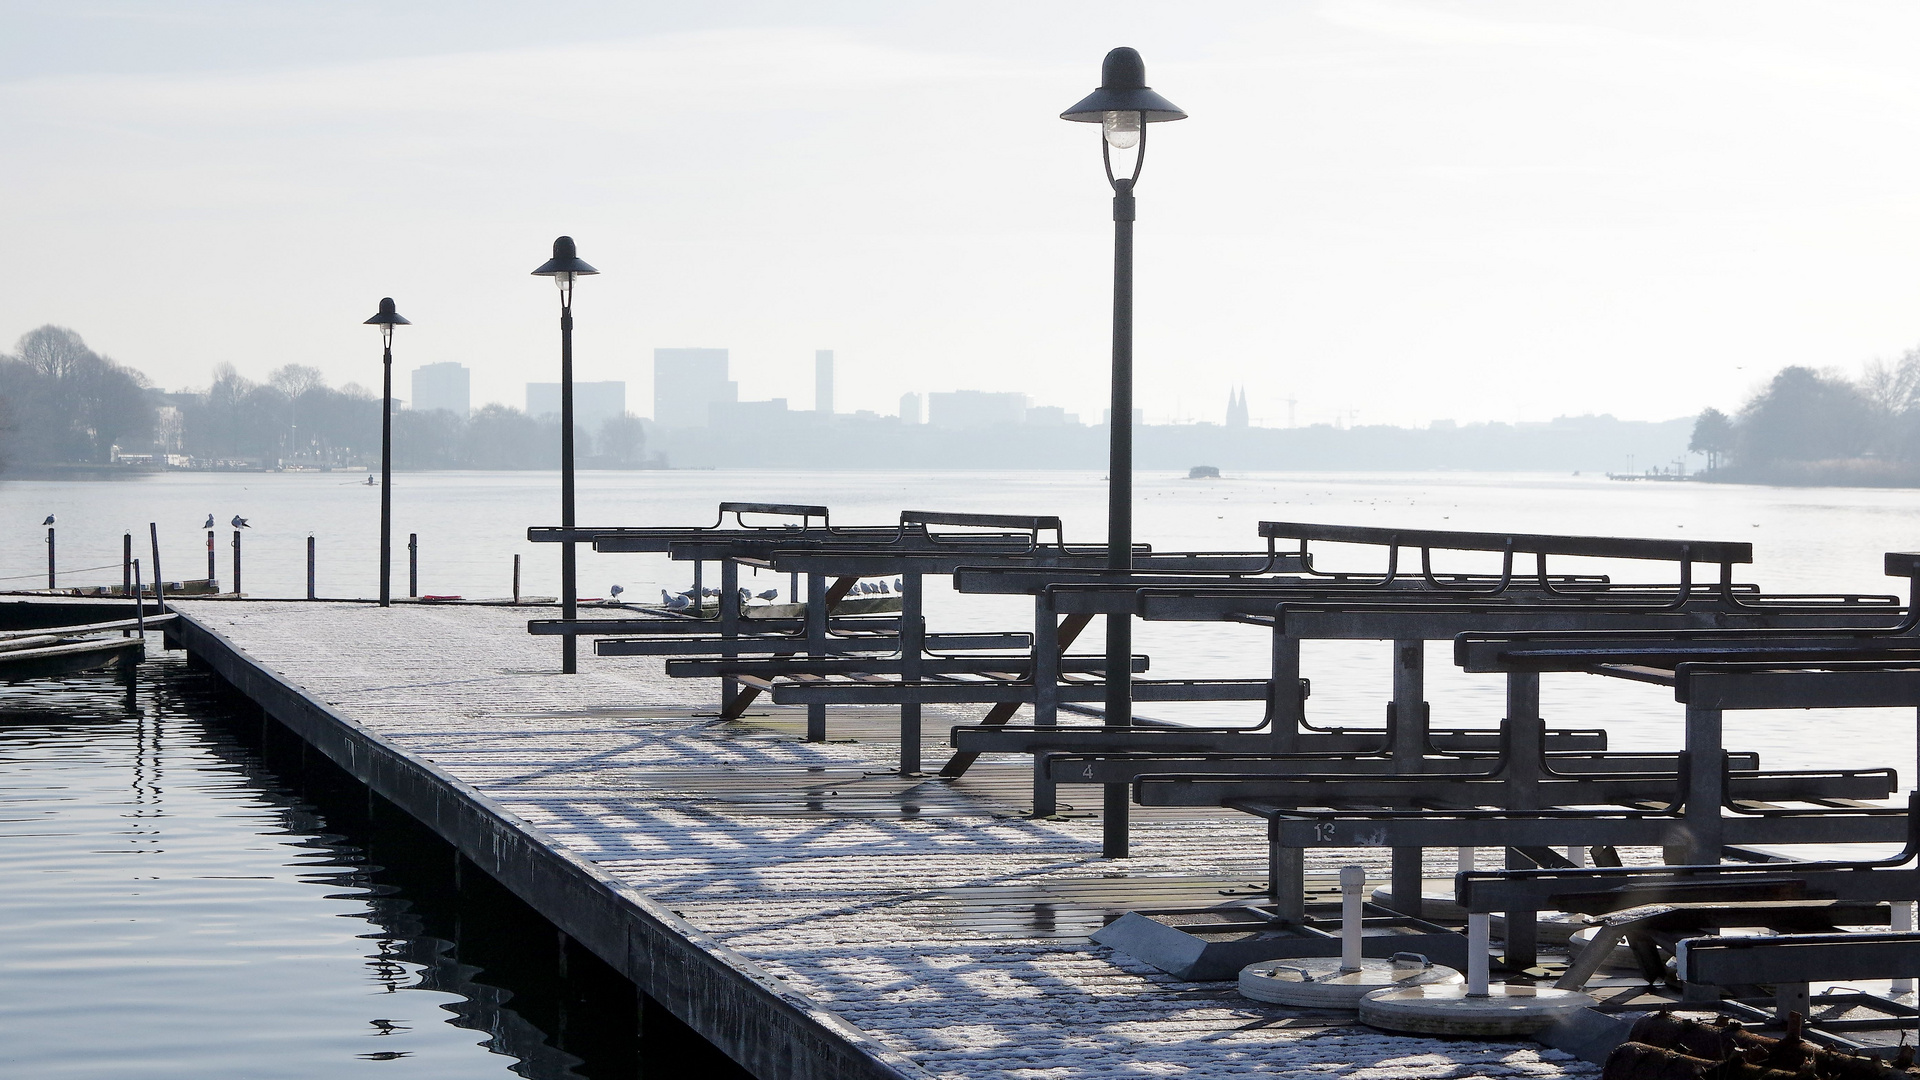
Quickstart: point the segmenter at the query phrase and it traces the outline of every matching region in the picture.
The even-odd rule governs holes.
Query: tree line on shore
[[[1784,368],[1732,415],[1710,407],[1696,417],[1689,449],[1708,456],[1706,478],[1731,482],[1888,486],[1920,486],[1920,349],[1910,350],[1894,362],[1874,361],[1855,379],[1835,370],[1796,366]]]
[[[257,465],[378,466],[381,453],[381,401],[373,392],[355,383],[331,388],[318,368],[285,364],[257,383],[225,364],[216,367],[208,389],[167,394],[154,389],[142,373],[96,353],[71,329],[48,325],[24,334],[10,354],[0,353],[0,465],[109,464],[116,454],[180,455],[201,462],[244,462]],[[552,469],[559,464],[559,422],[556,416],[531,416],[519,409],[492,403],[463,418],[447,410],[396,410],[392,416],[395,466],[410,469]],[[576,455],[588,467],[631,468],[645,466],[642,420],[629,415],[607,420],[596,432],[575,426]]]

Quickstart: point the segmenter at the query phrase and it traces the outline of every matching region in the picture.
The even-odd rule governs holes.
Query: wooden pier
[[[1021,817],[1033,777],[1025,761],[983,764],[959,780],[899,776],[897,709],[837,709],[830,743],[804,743],[804,708],[758,708],[738,722],[713,717],[710,685],[667,679],[655,663],[582,656],[579,675],[561,676],[555,643],[526,635],[526,612],[508,608],[309,602],[179,601],[168,635],[333,761],[448,839],[469,858],[756,1075],[769,1078],[1223,1076],[1301,1074],[1440,1077],[1589,1075],[1593,1067],[1530,1043],[1483,1043],[1386,1036],[1337,1017],[1246,1001],[1227,983],[1182,983],[1087,940],[1104,920],[1132,908],[1226,903],[1264,886],[1265,836],[1251,818],[1212,809],[1136,809],[1133,859],[1102,860],[1097,788],[1064,788],[1060,819]],[[975,716],[928,709],[928,745],[945,743],[945,725]],[[1388,853],[1381,851],[1371,876],[1384,881]],[[1311,868],[1327,874],[1353,851]]]

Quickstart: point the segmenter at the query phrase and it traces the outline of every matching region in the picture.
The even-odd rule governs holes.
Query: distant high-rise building
[[[1019,393],[963,390],[928,394],[929,424],[936,427],[965,429],[991,427],[1003,424],[1018,424],[1024,420],[1028,404],[1027,396]]]
[[[1027,409],[1025,415],[1025,423],[1031,426],[1078,426],[1081,420],[1077,414],[1067,412],[1062,406],[1035,406]]]
[[[1230,392],[1229,402],[1227,408],[1225,426],[1229,428],[1245,428],[1249,426],[1249,416],[1244,387]]]
[[[605,420],[625,415],[625,383],[621,381],[585,382],[575,381],[573,385],[574,423],[576,428],[591,434],[597,433]],[[531,416],[558,415],[560,411],[560,383],[527,383],[527,413]]]
[[[655,348],[654,353],[654,422],[662,428],[694,428],[707,426],[712,404],[731,403],[738,401],[738,384],[728,379],[728,349],[700,348]]]
[[[412,408],[417,411],[443,409],[454,413],[465,420],[470,414],[470,370],[463,365],[453,362],[440,362],[416,368],[412,371]]]
[[[815,411],[825,415],[831,415],[834,411],[834,393],[833,380],[834,355],[831,350],[817,350],[815,354]]]
[[[899,412],[900,421],[904,424],[918,425],[922,422],[921,397],[918,393],[909,392],[902,395],[900,399]]]

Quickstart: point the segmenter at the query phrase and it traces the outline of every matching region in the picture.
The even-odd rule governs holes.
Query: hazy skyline
[[[1909,56],[1920,10],[1898,5],[1573,3],[1009,4],[615,5],[183,3],[0,4],[0,201],[9,254],[0,276],[0,343],[52,321],[167,387],[204,386],[217,362],[256,376],[289,361],[378,388],[378,339],[360,323],[387,294],[415,324],[396,338],[396,369],[454,360],[473,368],[474,402],[521,402],[525,384],[557,377],[554,289],[528,274],[562,231],[604,272],[579,287],[578,378],[626,380],[632,409],[649,412],[654,347],[728,347],[743,397],[811,405],[814,349],[835,350],[838,408],[892,413],[905,390],[1015,390],[1096,419],[1105,404],[1110,228],[1095,131],[1056,117],[1094,85],[1107,47],[1141,48],[1152,84],[1193,116],[1154,128],[1140,193],[1138,398],[1150,417],[1221,418],[1230,386],[1246,385],[1254,417],[1282,424],[1292,395],[1303,425],[1357,409],[1359,423],[1538,419],[1593,411],[1653,421],[1740,402],[1755,382],[1787,363],[1854,367],[1920,343],[1920,205],[1909,183],[1920,159],[1920,77]]]

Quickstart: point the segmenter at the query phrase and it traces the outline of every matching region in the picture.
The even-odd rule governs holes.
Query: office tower
[[[900,419],[903,424],[917,425],[922,422],[921,397],[918,393],[909,392],[902,395],[900,399],[899,414]]]
[[[968,429],[1020,423],[1024,420],[1028,404],[1027,396],[1019,393],[963,390],[929,393],[929,424],[934,427]]]
[[[626,413],[624,381],[581,382],[577,380],[573,385],[575,427],[592,435],[596,434],[605,420],[622,416]],[[536,417],[549,414],[557,416],[560,411],[560,383],[527,383],[527,414]]]
[[[738,384],[728,379],[728,350],[708,348],[656,348],[654,352],[654,419],[657,426],[669,428],[695,428],[707,426],[711,405],[718,403],[732,403],[738,401]]]
[[[412,393],[411,408],[416,411],[447,410],[466,420],[470,414],[470,370],[463,365],[453,362],[440,362],[413,369],[411,377]]]
[[[825,415],[832,415],[834,411],[833,378],[834,353],[830,350],[817,350],[815,354],[815,411]]]

